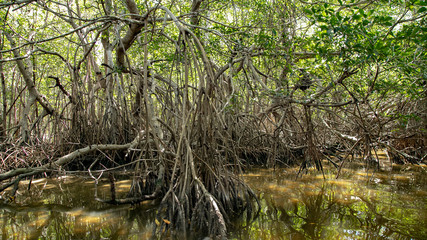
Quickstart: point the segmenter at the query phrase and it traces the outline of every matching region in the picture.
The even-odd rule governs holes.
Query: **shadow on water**
[[[372,173],[363,169],[364,165],[343,169],[339,179],[335,179],[336,169],[325,167],[325,175],[313,170],[295,180],[298,168],[274,169],[253,169],[243,176],[261,200],[262,208],[258,218],[247,226],[241,227],[243,221],[237,222],[236,227],[230,230],[229,238],[234,239],[427,239],[427,181],[426,166],[410,166],[394,167],[393,171]],[[128,205],[116,207],[94,201],[94,183],[92,179],[67,177],[58,179],[38,179],[33,181],[29,192],[27,182],[22,182],[14,203],[0,203],[0,239],[150,239],[157,224],[155,218],[157,206],[149,202],[144,202],[136,207]],[[125,196],[131,185],[130,180],[117,181],[116,188],[118,197]],[[109,199],[109,184],[106,180],[98,186],[98,196],[104,199]]]
[[[259,218],[247,227],[235,230],[231,237],[237,239],[427,239],[427,183],[426,167],[416,166],[397,168],[390,172],[378,172],[373,175],[358,166],[344,169],[340,179],[335,179],[336,170],[327,168],[324,175],[314,170],[296,180],[295,176],[298,169],[254,169],[245,175],[246,181],[257,193],[262,203],[262,208]]]

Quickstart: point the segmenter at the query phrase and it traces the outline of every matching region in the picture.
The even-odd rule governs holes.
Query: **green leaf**
[[[321,30],[328,30],[328,26],[326,25],[323,25],[319,26]]]
[[[426,11],[427,9],[426,7],[422,7],[416,12],[418,13],[422,13]]]
[[[336,13],[336,18],[340,21],[343,19],[339,12]]]
[[[311,12],[313,13],[316,13],[316,10],[314,6],[311,8]]]
[[[394,24],[391,22],[384,22],[384,25],[387,26],[392,26]]]
[[[394,19],[390,16],[388,16],[384,18],[384,21],[390,21]]]
[[[421,1],[420,1],[419,5],[422,6],[427,6],[427,1],[425,0]]]
[[[307,8],[303,10],[305,11],[304,12],[310,15],[314,13],[313,12],[311,9]]]

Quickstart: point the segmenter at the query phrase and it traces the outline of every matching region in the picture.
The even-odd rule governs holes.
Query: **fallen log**
[[[74,151],[66,155],[59,158],[53,162],[47,163],[39,167],[29,168],[20,168],[14,169],[4,173],[0,173],[0,182],[14,177],[18,177],[14,181],[4,184],[0,188],[0,192],[12,185],[18,183],[22,178],[35,175],[41,173],[46,172],[50,172],[56,170],[65,165],[71,162],[76,158],[90,153],[95,151],[116,150],[125,150],[134,149],[140,142],[140,134],[132,142],[125,144],[120,145],[118,144],[94,144]]]

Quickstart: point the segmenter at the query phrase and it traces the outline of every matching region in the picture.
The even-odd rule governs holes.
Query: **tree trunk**
[[[9,33],[5,32],[5,34],[9,41],[12,48],[14,49],[13,52],[14,57],[17,58],[16,62],[24,80],[30,95],[36,99],[47,112],[47,113],[52,115],[54,116],[58,116],[58,114],[50,104],[44,96],[42,96],[35,86],[34,82],[33,82],[31,70],[31,66],[27,65],[23,60],[19,59],[20,55],[17,49],[16,48],[16,44],[14,40],[10,35]]]
[[[3,64],[4,63],[0,62],[0,76],[2,96],[2,100],[3,104],[2,105],[2,109],[0,117],[0,140],[1,140],[6,136],[7,122],[6,117],[7,119],[6,113],[7,115],[7,104],[6,87],[5,78],[3,70]],[[2,46],[2,38],[0,38],[0,46]],[[2,55],[0,52],[0,60],[2,59]]]

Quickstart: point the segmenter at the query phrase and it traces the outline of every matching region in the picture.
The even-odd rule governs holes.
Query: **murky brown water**
[[[136,208],[129,205],[121,206],[113,206],[94,201],[94,179],[68,177],[59,179],[40,179],[33,181],[30,192],[27,191],[28,181],[21,183],[15,202],[8,204],[0,204],[0,228],[1,232],[0,239],[148,239],[152,235],[156,206],[152,206],[149,202],[144,202]],[[124,197],[130,188],[131,180],[116,182],[117,197]],[[110,199],[109,183],[105,181],[98,184],[98,198]]]
[[[277,169],[254,169],[245,174],[245,179],[261,199],[262,209],[258,218],[251,225],[232,230],[231,239],[427,239],[427,166],[407,166],[394,168],[393,172],[378,172],[373,175],[364,170],[362,166],[343,169],[340,179],[335,179],[336,170],[325,167],[325,175],[314,170],[296,180],[297,168]],[[7,204],[0,202],[0,239],[147,239],[152,235],[155,224],[156,207],[146,201],[136,208],[131,206],[120,206],[116,207],[94,201],[94,180],[85,178],[68,177],[59,179],[42,179],[34,180],[30,191],[27,190],[28,182],[22,182],[15,202]],[[130,187],[130,180],[117,182],[117,197],[124,197]],[[98,197],[109,199],[109,185],[106,180],[98,186]]]
[[[427,166],[412,166],[394,167],[393,172],[378,172],[372,175],[372,171],[366,171],[362,165],[344,169],[339,179],[335,179],[336,170],[326,167],[324,176],[317,171],[312,171],[295,180],[298,169],[255,169],[245,175],[246,180],[262,200],[262,208],[259,218],[248,227],[234,232],[233,236],[238,239],[427,239]]]

